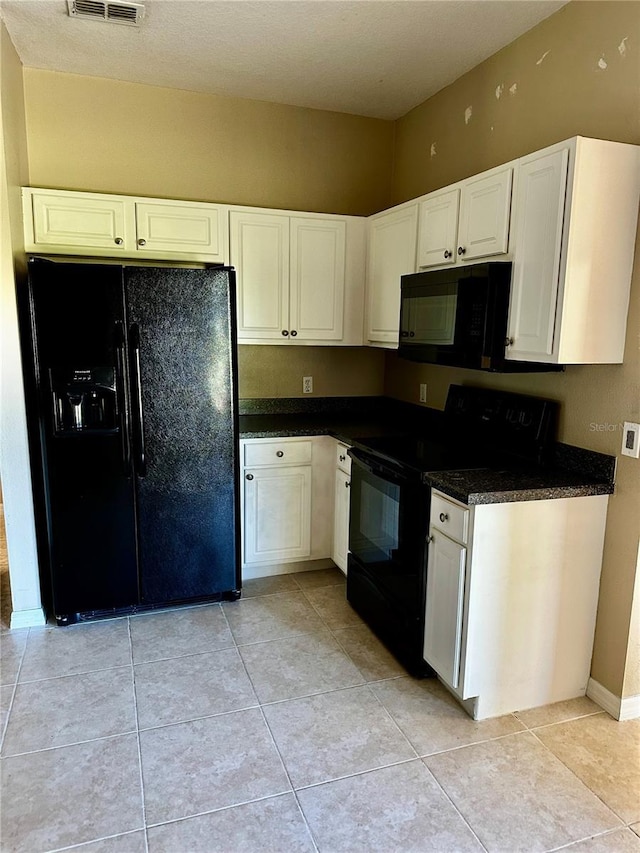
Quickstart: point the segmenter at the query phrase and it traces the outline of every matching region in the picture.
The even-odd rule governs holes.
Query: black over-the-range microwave
[[[508,262],[491,262],[424,272],[401,276],[401,298],[399,356],[413,361],[507,373],[552,371],[563,370],[561,366],[509,360],[505,357],[512,264]]]

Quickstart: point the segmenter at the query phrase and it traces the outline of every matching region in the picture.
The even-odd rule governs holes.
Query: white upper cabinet
[[[346,236],[346,222],[339,220],[321,220],[295,217],[290,220],[290,336],[295,332],[300,340],[340,341],[343,336]]]
[[[455,263],[457,256],[457,241],[460,200],[460,189],[456,188],[443,193],[435,193],[420,203],[419,220],[418,256],[417,263],[419,268]]]
[[[228,259],[227,207],[219,205],[128,197],[102,194],[25,188],[23,192],[23,209],[26,251],[104,257],[118,257],[226,263]]]
[[[418,268],[469,262],[481,258],[507,253],[509,249],[509,233],[513,172],[514,165],[510,164],[469,179],[443,192],[438,191],[427,196],[420,204],[419,231],[417,261]]]
[[[231,264],[236,267],[237,285],[238,338],[269,339],[284,342],[289,330],[289,217],[275,214],[230,211],[230,226]]]
[[[362,310],[364,275],[364,220],[356,217],[333,218],[319,215],[292,215],[251,210],[230,210],[231,264],[236,267],[238,282],[238,340],[245,343],[299,343],[356,345],[362,343]]]
[[[375,346],[397,347],[399,334],[400,290],[400,279],[402,275],[415,272],[418,211],[418,204],[414,203],[369,217],[369,234],[367,276],[367,341]]]
[[[204,256],[222,263],[226,256],[225,248],[226,232],[226,209],[212,205],[200,205],[175,202],[135,201],[136,215],[137,243],[138,252],[142,256],[148,255],[168,257],[185,253],[194,256]]]
[[[515,199],[515,250],[506,355],[508,359],[559,364],[620,363],[623,359],[625,336],[640,194],[640,147],[630,145],[577,137],[521,159]]]
[[[66,193],[60,194],[36,190],[25,190],[24,203],[25,225],[27,232],[27,249],[45,247],[50,251],[57,252],[69,250],[74,253],[80,250],[95,250],[115,256],[122,255],[131,248],[135,240],[134,210],[125,199],[96,194]]]

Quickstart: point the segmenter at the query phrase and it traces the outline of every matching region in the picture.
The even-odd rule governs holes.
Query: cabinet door
[[[334,527],[333,548],[332,559],[346,575],[347,569],[349,519],[350,475],[337,467],[335,477]]]
[[[520,165],[515,212],[516,243],[507,337],[514,342],[507,349],[506,358],[522,360],[550,360],[554,349],[554,333],[560,269],[563,220],[568,167],[568,149],[563,149]]]
[[[421,268],[449,264],[453,264],[456,259],[460,190],[458,188],[427,199],[420,204],[417,267]]]
[[[402,275],[415,272],[418,204],[379,217],[370,221],[367,279],[368,295],[368,326],[367,337],[370,342],[397,344],[399,331],[400,297],[400,279]]]
[[[244,563],[264,563],[307,558],[311,552],[311,495],[312,467],[302,466],[245,469],[244,494]]]
[[[504,253],[508,252],[509,222],[511,205],[512,177],[513,169],[509,168],[491,175],[466,182],[462,187],[458,244],[457,251],[459,258],[467,260]]]
[[[71,194],[52,195],[34,192],[32,197],[34,228],[34,240],[35,244],[63,248],[68,247],[74,255],[78,249],[93,250],[108,250],[108,254],[115,256],[133,250],[130,222],[131,203],[124,199],[89,196],[82,197]]]
[[[283,215],[230,211],[230,262],[237,270],[237,283],[238,339],[277,339],[285,342],[289,335],[289,217]]]
[[[316,220],[308,218],[292,218],[290,222],[290,337],[306,340],[341,340],[343,333],[346,235],[346,222],[339,220]]]
[[[183,203],[171,203],[141,202],[136,204],[137,247],[140,255],[159,255],[173,257],[183,253],[192,256],[201,256],[212,262],[225,263],[225,210],[214,206]]]
[[[428,557],[424,645],[424,658],[451,687],[457,688],[459,681],[466,557],[466,548],[432,528]]]

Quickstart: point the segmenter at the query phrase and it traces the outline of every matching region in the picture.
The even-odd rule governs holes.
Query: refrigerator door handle
[[[126,364],[123,327],[119,321],[116,325],[116,363],[117,399],[120,412],[120,424],[123,468],[126,478],[130,477],[131,471],[131,449],[129,433],[129,403],[125,378],[126,372],[125,368]]]
[[[135,464],[137,476],[144,477],[146,473],[146,463],[144,433],[144,417],[141,382],[140,355],[140,334],[138,324],[132,324],[129,331],[130,342],[132,350],[133,384],[133,397],[135,401],[137,420],[135,433],[136,441],[136,452],[137,456]]]

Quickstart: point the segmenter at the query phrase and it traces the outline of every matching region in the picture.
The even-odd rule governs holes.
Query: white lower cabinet
[[[347,573],[349,522],[351,476],[350,471],[350,458],[347,454],[348,446],[337,441],[336,446],[336,457],[334,503],[333,545],[332,554],[333,560],[343,573]]]
[[[425,658],[447,683],[458,688],[459,676],[466,561],[466,547],[450,539],[444,534],[434,530],[430,535],[428,563],[429,569],[427,584],[424,654]]]
[[[608,496],[593,496],[466,506],[435,491],[431,510],[425,627],[424,658],[475,719],[482,719],[585,695],[590,672]]]
[[[256,569],[254,576],[277,573],[280,565],[310,560],[318,560],[330,557],[332,536],[333,500],[331,469],[333,439],[320,436],[303,438],[249,439],[241,441],[241,456],[243,463],[241,479],[242,560],[246,578],[252,576],[252,569]]]

